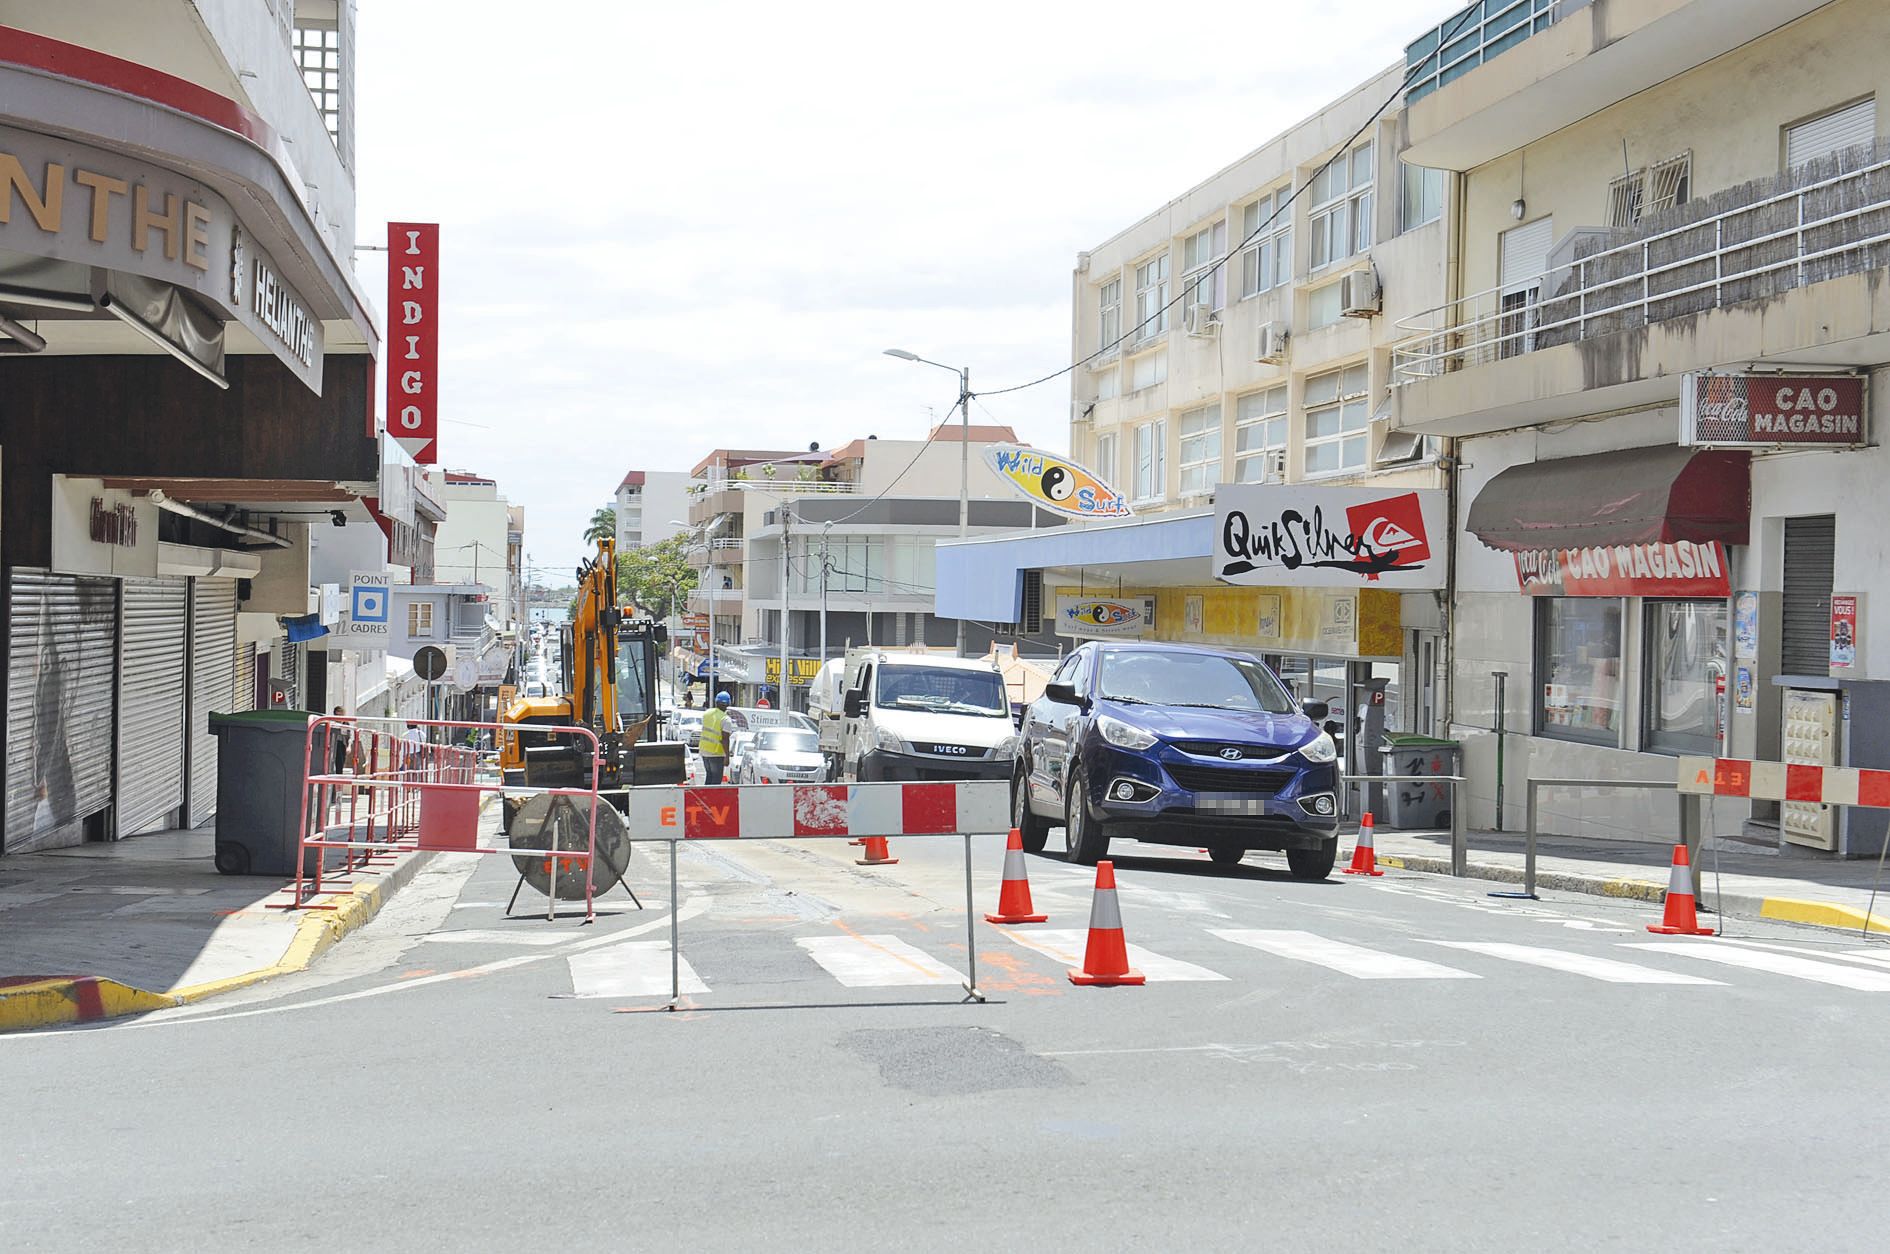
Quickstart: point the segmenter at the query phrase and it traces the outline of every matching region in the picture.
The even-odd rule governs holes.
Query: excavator
[[[500,722],[518,729],[502,733],[501,764],[507,785],[534,788],[590,787],[593,763],[588,739],[533,729],[582,725],[597,734],[603,766],[595,784],[600,791],[652,784],[683,784],[686,779],[686,748],[682,742],[658,740],[658,662],[669,638],[664,625],[617,601],[617,563],[614,539],[599,539],[596,555],[577,568],[579,592],[571,619],[561,626],[560,693],[553,696],[516,698],[500,715]],[[577,824],[589,825],[585,799],[539,795],[505,798],[504,823],[514,845],[564,849]],[[611,874],[620,877],[630,852],[620,812],[627,810],[627,797],[620,792],[608,798],[613,808],[598,813],[599,889]],[[583,897],[583,873],[559,876],[558,897]],[[541,860],[520,859],[521,874],[542,891],[548,889],[549,873],[535,874]]]

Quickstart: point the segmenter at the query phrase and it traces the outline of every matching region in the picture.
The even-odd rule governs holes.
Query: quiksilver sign
[[[1291,487],[1263,484],[1224,484],[1217,486],[1214,544],[1210,557],[1214,578],[1237,585],[1407,589],[1435,589],[1444,586],[1444,493],[1434,490],[1391,491],[1338,487]]]

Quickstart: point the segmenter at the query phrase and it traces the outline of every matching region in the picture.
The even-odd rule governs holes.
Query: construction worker
[[[727,758],[730,719],[727,712],[731,702],[729,694],[722,692],[715,696],[713,708],[706,712],[702,721],[699,739],[699,749],[705,772],[705,783],[710,786],[722,785]]]

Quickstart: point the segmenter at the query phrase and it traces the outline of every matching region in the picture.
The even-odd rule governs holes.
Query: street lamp
[[[701,531],[700,543],[705,554],[705,572],[709,577],[709,649],[707,687],[705,693],[705,709],[714,705],[713,697],[719,688],[719,677],[716,665],[715,613],[717,578],[713,565],[713,548],[711,538],[706,534],[716,520],[710,519],[699,525],[692,525],[679,520],[669,520],[667,524],[692,532]]]
[[[959,506],[959,537],[961,541],[968,539],[968,507],[969,403],[971,397],[968,367],[953,367],[927,359],[904,349],[886,349],[885,355],[916,363],[925,364],[950,371],[958,375],[960,388],[958,402],[961,418],[961,484]],[[957,620],[956,655],[960,657],[968,656],[966,621],[962,617]]]

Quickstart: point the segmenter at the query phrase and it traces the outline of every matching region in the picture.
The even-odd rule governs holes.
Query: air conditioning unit
[[[1187,306],[1185,316],[1184,327],[1188,336],[1205,337],[1215,335],[1218,325],[1212,307],[1205,303],[1198,303]]]
[[[1259,328],[1256,357],[1257,361],[1278,363],[1285,361],[1290,335],[1288,324],[1280,321],[1271,321],[1262,324]]]
[[[1380,313],[1382,306],[1382,294],[1375,271],[1367,269],[1352,272],[1342,278],[1340,295],[1341,311],[1345,316],[1360,317],[1370,317]]]

